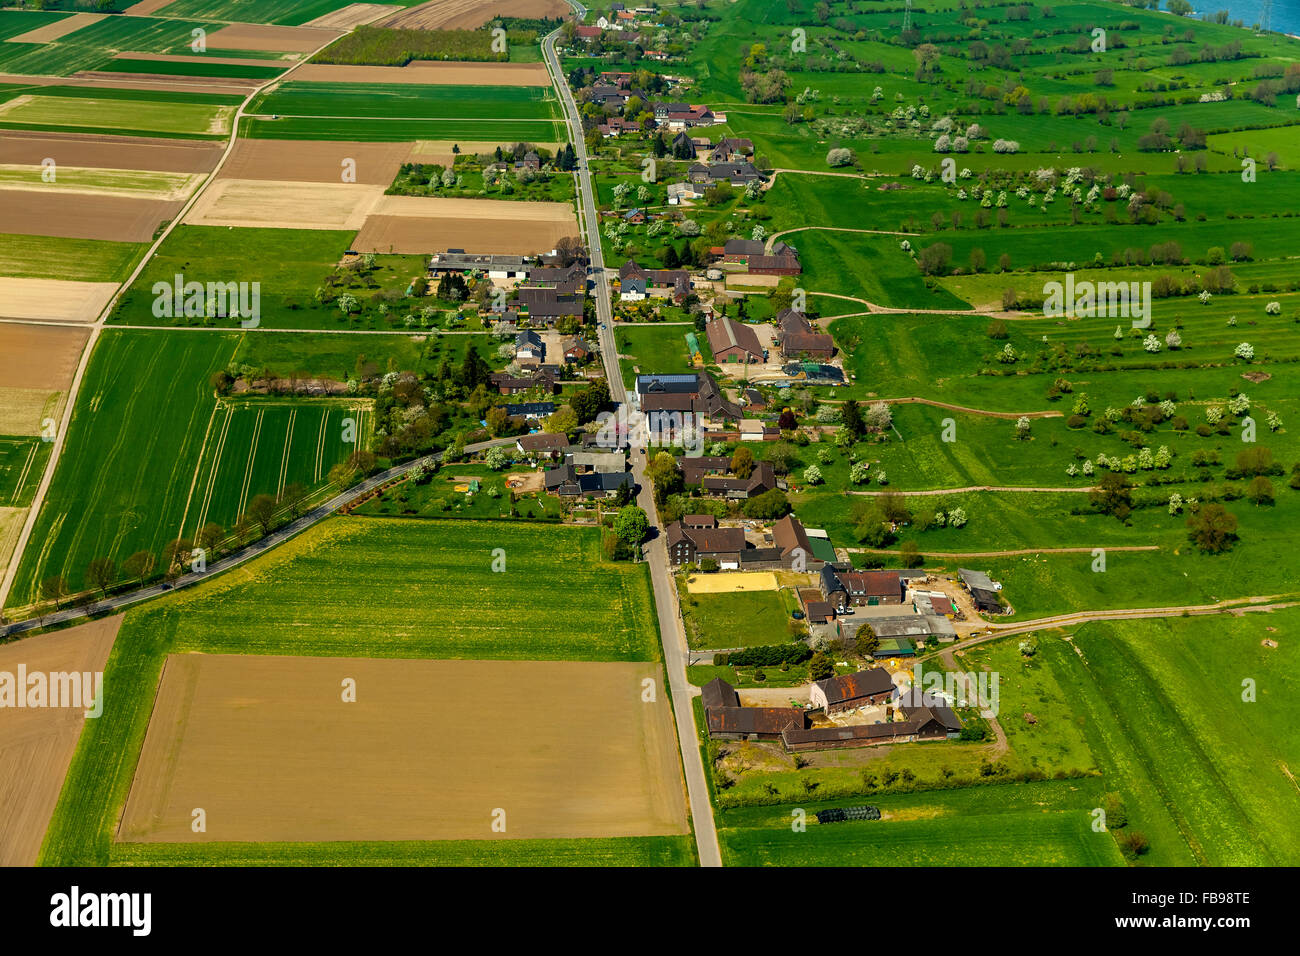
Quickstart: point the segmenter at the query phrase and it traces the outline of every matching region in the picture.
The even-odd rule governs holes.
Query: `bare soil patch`
[[[341,184],[345,160],[353,160],[357,183],[388,186],[392,183],[401,164],[407,160],[412,150],[412,143],[366,143],[342,141],[314,141],[259,139],[239,139],[232,154],[220,171],[220,179],[303,182]]]
[[[172,219],[181,207],[183,202],[110,196],[18,190],[0,190],[0,232],[73,238],[142,242],[150,241],[162,221]]]
[[[441,141],[419,140],[414,142],[408,159],[413,162],[432,164],[450,165],[454,159],[453,146],[458,146],[462,154],[489,154],[494,152],[497,147],[507,145],[496,141],[461,141],[445,140]],[[558,151],[562,144],[558,143],[534,143],[539,147]]]
[[[342,35],[344,31],[336,30],[240,23],[236,23],[209,34],[207,42],[210,49],[250,50],[305,53],[311,53]]]
[[[0,317],[90,323],[96,319],[118,287],[118,283],[84,282],[27,278],[0,277]]]
[[[505,482],[507,488],[514,492],[522,494],[540,491],[545,489],[545,475],[540,472],[513,472],[506,475]]]
[[[665,695],[652,705],[641,701],[641,680],[660,675],[656,664],[563,662],[392,660],[250,656],[172,655],[167,662],[117,839],[134,842],[283,841],[612,837],[681,834],[687,826],[672,720]],[[206,811],[206,833],[191,831],[193,808]],[[356,681],[356,702],[342,702],[342,681]],[[491,831],[495,808],[505,811],[505,833]]]
[[[294,81],[444,85],[550,86],[550,76],[542,63],[505,63],[434,61],[412,61],[401,67],[314,63],[305,64],[293,73]]]
[[[312,28],[323,28],[349,30],[358,25],[369,23],[384,16],[405,9],[399,5],[388,4],[354,3],[309,21],[302,26]]]
[[[380,21],[376,25],[389,28],[434,30],[441,29],[477,29],[495,17],[535,18],[562,17],[569,13],[569,6],[562,0],[432,0],[406,9]]]
[[[0,324],[0,384],[7,388],[62,390],[70,386],[82,351],[89,335],[86,329],[64,327],[6,324]]]
[[[6,811],[0,815],[0,866],[33,866],[61,790],[84,723],[84,708],[0,709],[0,805]],[[0,646],[0,670],[15,674],[22,663],[28,672],[102,672],[123,617],[116,615],[53,634],[43,635]]]
[[[170,4],[174,0],[139,0],[141,1],[124,10],[123,13],[128,16],[147,16]]]
[[[6,130],[0,141],[0,164],[29,164],[39,168],[44,158],[53,158],[58,165],[116,169],[135,169],[170,172],[210,172],[217,164],[223,147],[216,143],[135,137],[91,135],[67,133]]]
[[[106,14],[78,13],[9,39],[5,42],[14,43],[44,44],[61,38],[105,18]]]
[[[195,64],[239,65],[264,67],[277,65],[276,60],[198,55],[166,54],[124,51],[115,54],[114,59],[135,61],[188,63]]]
[[[571,207],[563,203],[549,203],[413,197],[381,197],[353,243],[353,248],[360,252],[423,254],[454,248],[475,252],[527,255],[550,251],[560,238],[579,234],[576,219]]]
[[[185,222],[192,225],[318,229],[360,229],[373,205],[382,196],[383,187],[379,185],[230,179],[218,179],[203,193],[187,215]]]

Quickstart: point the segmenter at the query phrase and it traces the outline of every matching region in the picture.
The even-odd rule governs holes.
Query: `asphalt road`
[[[651,573],[666,668],[668,675],[699,858],[702,866],[721,867],[721,858],[710,798],[697,740],[692,701],[697,692],[686,678],[687,644],[663,535],[659,535],[644,547]],[[561,68],[555,47],[558,31],[545,37],[541,47],[563,105],[578,159],[578,193],[592,273],[598,323],[598,344],[613,401],[621,405],[628,399],[619,367],[613,325],[610,292],[599,236],[599,225],[589,167],[589,160],[578,109]],[[657,511],[644,474],[645,449],[632,449],[633,476],[641,491],[637,502],[647,514],[652,525],[658,525]],[[581,18],[586,8],[570,0]]]

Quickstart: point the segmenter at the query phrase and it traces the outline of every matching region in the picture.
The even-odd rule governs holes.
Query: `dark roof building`
[[[882,668],[874,668],[847,675],[841,675],[815,682],[810,689],[810,698],[814,706],[820,706],[830,713],[855,709],[867,705],[879,704],[892,698],[896,691],[890,674]]]

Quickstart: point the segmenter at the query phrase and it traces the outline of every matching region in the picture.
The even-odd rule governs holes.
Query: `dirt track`
[[[523,18],[551,18],[567,16],[571,8],[562,0],[432,0],[377,21],[375,25],[388,28],[433,30],[442,29],[478,29],[496,16]]]
[[[30,866],[34,864],[59,795],[85,720],[83,709],[55,708],[0,710],[0,808],[0,866]],[[0,670],[15,674],[19,664],[25,664],[28,672],[102,672],[123,617],[118,615],[68,629],[0,646]]]
[[[192,655],[169,656],[118,836],[123,841],[157,842],[547,838],[681,834],[688,831],[670,709],[662,691],[656,703],[641,702],[642,679],[661,674],[656,664],[501,661],[459,661]],[[192,809],[206,811],[206,833],[191,832]],[[505,810],[506,832],[491,832],[493,809]],[[355,680],[356,702],[342,702],[344,679]]]
[[[0,232],[32,235],[139,242],[150,241],[162,220],[171,219],[182,206],[183,202],[70,193],[12,189],[0,191]]]
[[[221,155],[221,146],[215,143],[136,137],[89,135],[85,134],[7,130],[0,140],[0,164],[28,164],[39,167],[44,158],[53,158],[59,165],[117,169],[132,169],[171,172],[210,172]]]

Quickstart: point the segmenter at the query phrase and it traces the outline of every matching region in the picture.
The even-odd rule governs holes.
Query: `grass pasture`
[[[679,589],[683,616],[690,646],[694,648],[726,648],[780,644],[791,640],[790,625],[792,621],[790,612],[798,608],[798,601],[790,589],[727,593],[690,593],[684,587]]]
[[[44,278],[74,281],[105,282],[123,279],[147,247],[145,244],[39,236],[9,234],[0,236],[0,274],[13,277]]]
[[[1092,832],[1090,811],[1101,799],[1098,780],[1002,785],[839,800],[832,803],[805,802],[798,806],[807,813],[806,832],[794,831],[791,806],[745,808],[722,811],[716,815],[725,866],[1105,866],[1122,864],[1122,856],[1109,834]],[[878,805],[883,820],[817,824],[814,812],[827,806]]]
[[[105,96],[101,90],[82,91],[82,95],[51,95],[46,87],[41,93],[25,94],[0,105],[0,128],[98,132],[137,135],[155,135],[200,138],[223,138],[228,136],[236,106],[218,103],[190,102],[146,96]]]

